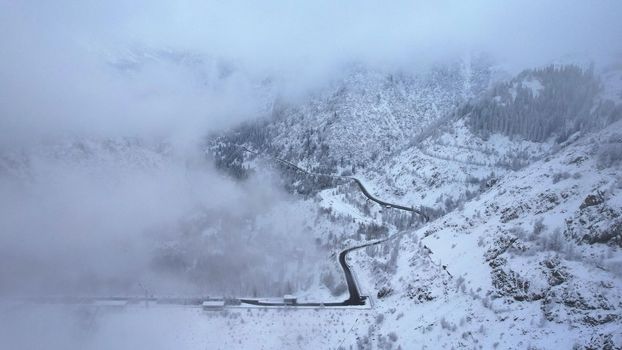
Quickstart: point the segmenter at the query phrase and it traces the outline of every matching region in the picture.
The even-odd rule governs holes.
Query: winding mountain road
[[[310,307],[322,307],[345,306],[361,306],[366,304],[367,297],[361,295],[352,271],[351,270],[347,262],[347,254],[352,251],[379,244],[395,238],[402,233],[384,239],[366,243],[361,245],[348,248],[340,252],[338,260],[344,272],[349,294],[349,298],[341,302],[328,302],[324,303],[316,302],[296,303],[290,305]],[[260,306],[284,306],[284,302],[275,302],[263,301],[255,299],[240,299],[241,303]]]
[[[355,182],[363,194],[369,199],[379,204],[384,207],[388,207],[415,213],[423,218],[425,222],[429,221],[429,217],[420,210],[410,207],[384,201],[372,195],[358,178],[351,176],[346,176],[330,174],[312,173],[288,161],[272,156],[268,156],[270,158],[295,170],[310,176],[325,176],[329,177],[349,180]],[[244,146],[239,145],[235,145],[246,152],[257,155],[261,155],[259,152],[253,151]]]
[[[395,238],[404,233],[402,232],[387,238],[348,248],[340,252],[339,257],[339,262],[343,271],[345,276],[349,294],[349,298],[342,302],[320,303],[297,303],[296,306],[344,306],[365,305],[366,296],[361,296],[361,294],[351,269],[347,262],[347,254],[352,251],[379,244]],[[422,217],[425,222],[429,221],[429,217],[421,211],[414,208],[387,202],[379,199],[370,194],[361,181],[355,177],[327,174],[312,173],[288,161],[272,156],[267,156],[282,164],[295,170],[311,176],[328,176],[334,178],[346,179],[355,182],[363,194],[369,199],[383,206],[416,213]],[[254,305],[275,306],[284,304],[278,303],[263,302],[256,300],[242,299],[241,302]],[[253,151],[242,145],[234,145],[247,152],[259,156],[260,153]]]

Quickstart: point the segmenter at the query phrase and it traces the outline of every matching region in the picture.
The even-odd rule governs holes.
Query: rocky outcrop
[[[604,201],[603,194],[599,192],[595,194],[590,194],[588,195],[580,206],[581,211],[582,210],[588,207],[595,206],[604,203],[605,199]]]
[[[617,207],[613,204],[609,203],[602,192],[588,195],[580,206],[578,210],[573,217],[566,219],[566,225],[565,236],[569,238],[573,239],[579,243],[592,244],[605,244],[615,246],[622,247],[622,208]]]

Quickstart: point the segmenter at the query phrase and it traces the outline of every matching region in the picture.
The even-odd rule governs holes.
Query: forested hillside
[[[526,70],[505,81],[494,81],[492,76],[502,76],[483,60],[438,68],[428,75],[408,78],[385,76],[370,72],[344,80],[340,89],[332,94],[317,96],[307,106],[276,109],[272,118],[244,125],[231,132],[210,138],[209,153],[219,168],[238,178],[245,178],[255,166],[255,155],[244,152],[236,145],[246,145],[261,154],[280,157],[311,171],[332,174],[355,175],[364,179],[375,193],[418,207],[427,207],[429,211],[449,212],[487,187],[486,183],[556,152],[562,144],[572,142],[582,133],[598,130],[622,117],[620,98],[616,94],[620,72],[614,69],[600,71],[575,65],[551,65],[543,68]],[[334,185],[329,179],[306,177],[283,167],[284,185],[295,192],[307,194]],[[371,91],[375,91],[378,101],[390,100],[393,110],[379,112],[374,103],[364,104]],[[387,116],[402,123],[395,128],[383,128]],[[406,100],[397,97],[396,92],[413,95]],[[364,108],[370,112],[357,112]]]
[[[446,64],[439,64],[426,71],[417,73],[399,72],[388,72],[357,66],[346,71],[343,76],[327,89],[311,95],[304,104],[292,104],[276,99],[270,118],[247,123],[226,134],[211,136],[212,151],[218,164],[239,176],[243,173],[237,148],[230,148],[230,144],[244,144],[256,150],[283,158],[304,166],[310,170],[330,173],[355,172],[404,147],[436,120],[449,113],[457,106],[487,89],[494,74],[490,62],[484,57],[477,56]]]
[[[617,120],[622,116],[622,109],[611,101],[604,101],[597,95],[604,89],[598,76],[594,74],[593,68],[585,69],[575,66],[558,66],[553,65],[540,69],[526,70],[510,81],[497,84],[483,97],[475,101],[467,103],[455,113],[468,120],[467,124],[471,131],[484,138],[494,133],[520,137],[530,141],[542,142],[554,137],[556,143],[565,142],[573,133],[596,130]]]

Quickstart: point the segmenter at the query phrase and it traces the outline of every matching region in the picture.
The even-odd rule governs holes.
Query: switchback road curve
[[[343,271],[345,276],[349,294],[349,298],[342,302],[320,303],[301,303],[295,304],[301,306],[342,306],[365,305],[365,301],[366,297],[361,296],[359,289],[353,274],[346,260],[347,254],[352,251],[379,244],[395,238],[404,233],[399,233],[388,238],[348,248],[340,252],[339,257],[339,262]],[[416,213],[423,218],[424,221],[429,221],[429,217],[421,211],[414,208],[387,202],[379,199],[370,194],[361,181],[355,177],[326,174],[312,173],[288,161],[272,156],[267,156],[275,161],[295,170],[310,176],[326,176],[354,181],[363,194],[369,199],[383,206]],[[263,302],[256,300],[242,299],[241,302],[254,305],[274,306],[279,305],[283,303],[277,303]],[[259,153],[241,145],[234,145],[246,152],[259,156]]]
[[[384,207],[388,207],[406,211],[413,212],[422,217],[425,222],[429,221],[429,217],[424,213],[421,210],[406,206],[392,203],[381,200],[369,193],[369,192],[360,180],[352,176],[345,176],[329,174],[313,173],[306,170],[288,161],[272,156],[267,156],[276,161],[295,170],[310,176],[325,176],[329,177],[349,180],[355,182],[363,194],[369,199],[379,204]],[[259,156],[259,153],[251,150],[244,146],[238,145],[234,145],[237,147],[248,153],[254,154]]]

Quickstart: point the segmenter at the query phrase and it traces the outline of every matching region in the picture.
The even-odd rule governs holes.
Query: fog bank
[[[292,199],[275,184],[276,177],[268,173],[256,175],[244,183],[238,183],[219,175],[204,159],[175,155],[164,145],[153,145],[134,140],[88,141],[54,145],[24,157],[14,156],[9,163],[3,158],[0,165],[0,295],[26,296],[57,295],[81,296],[142,295],[249,295],[253,292],[264,295],[280,295],[286,287],[301,289],[309,286],[298,282],[313,278],[318,256],[304,223],[310,213],[291,204]]]
[[[389,3],[369,0],[333,2],[328,1],[298,2],[275,0],[261,2],[241,1],[134,1],[130,4],[115,0],[106,2],[61,0],[53,2],[1,0],[0,5],[0,38],[3,53],[0,59],[0,139],[3,147],[63,134],[109,136],[164,135],[186,144],[208,131],[261,115],[274,95],[299,95],[338,76],[344,65],[356,62],[375,67],[412,70],[471,51],[486,52],[501,62],[521,67],[541,64],[569,55],[605,61],[620,55],[622,4],[614,0],[592,2],[576,0],[532,1],[398,1]],[[133,70],[120,70],[114,62],[133,61]]]

